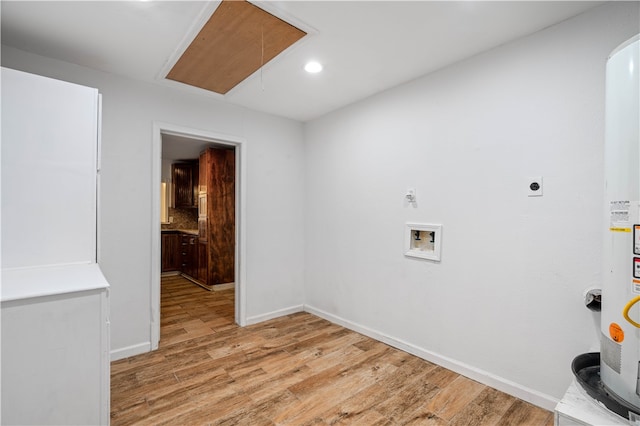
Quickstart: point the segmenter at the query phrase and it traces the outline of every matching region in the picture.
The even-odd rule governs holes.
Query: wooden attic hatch
[[[224,95],[233,88],[297,41],[304,37],[306,33],[281,19],[246,1],[224,0],[218,7],[170,71],[166,78]]]

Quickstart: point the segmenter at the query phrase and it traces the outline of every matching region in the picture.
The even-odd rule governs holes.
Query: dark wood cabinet
[[[205,284],[207,283],[208,275],[207,242],[197,242],[197,270],[195,278],[201,283]]]
[[[207,180],[209,172],[208,165],[207,166],[209,156],[208,153],[208,149],[200,153],[199,160],[199,194],[205,194],[206,196],[207,190]]]
[[[174,190],[174,204],[175,208],[194,208],[198,206],[198,198],[199,164],[196,162],[186,162],[182,163],[176,163],[172,164],[172,174]]]
[[[176,271],[180,270],[180,266],[181,260],[179,256],[180,239],[180,235],[176,233],[162,233],[161,238],[161,271],[164,272]]]
[[[162,232],[161,236],[162,272],[178,272],[190,279],[201,284],[206,284],[208,268],[207,255],[207,244],[199,242],[198,236],[194,234],[174,230]]]
[[[201,199],[206,200],[206,206],[201,206],[200,211],[206,213],[199,216],[199,240],[206,243],[207,278],[204,282],[209,286],[217,284],[234,282],[235,256],[235,149],[209,148],[200,155],[199,176],[199,186]],[[205,255],[200,255],[203,260]]]
[[[188,234],[181,234],[180,243],[180,251],[181,267],[180,269],[182,273],[196,279],[198,266],[197,263],[198,259],[197,250],[198,249],[197,242],[197,236]]]
[[[217,284],[232,283],[235,279],[235,150],[224,148],[209,148],[200,155],[198,164],[186,162],[174,163],[172,168],[176,207],[198,207],[198,232],[193,234],[179,231],[167,232],[162,233],[162,272],[176,271],[206,288],[211,289]]]

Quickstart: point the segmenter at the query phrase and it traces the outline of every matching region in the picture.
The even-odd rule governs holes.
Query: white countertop
[[[589,396],[574,379],[563,398],[557,405],[555,411],[557,413],[586,425],[613,426],[618,425],[629,426],[630,424],[628,420],[621,417],[609,410],[603,405]]]
[[[1,274],[0,289],[0,301],[4,302],[9,301],[92,290],[110,287],[107,281],[102,273],[98,264],[81,264],[46,266],[27,268],[3,269]]]

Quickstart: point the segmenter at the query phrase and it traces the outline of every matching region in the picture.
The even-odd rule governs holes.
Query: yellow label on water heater
[[[631,232],[631,228],[615,227],[610,227],[609,230],[613,232]]]

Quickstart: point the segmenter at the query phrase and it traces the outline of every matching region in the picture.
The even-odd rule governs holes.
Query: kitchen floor
[[[180,425],[203,424],[228,425],[329,425],[338,424],[386,425],[553,425],[552,413],[411,355],[307,313],[294,314],[243,328],[234,324],[234,289],[208,292],[179,276],[162,278],[161,325],[161,342],[157,351],[114,362],[111,367],[111,425]]]

